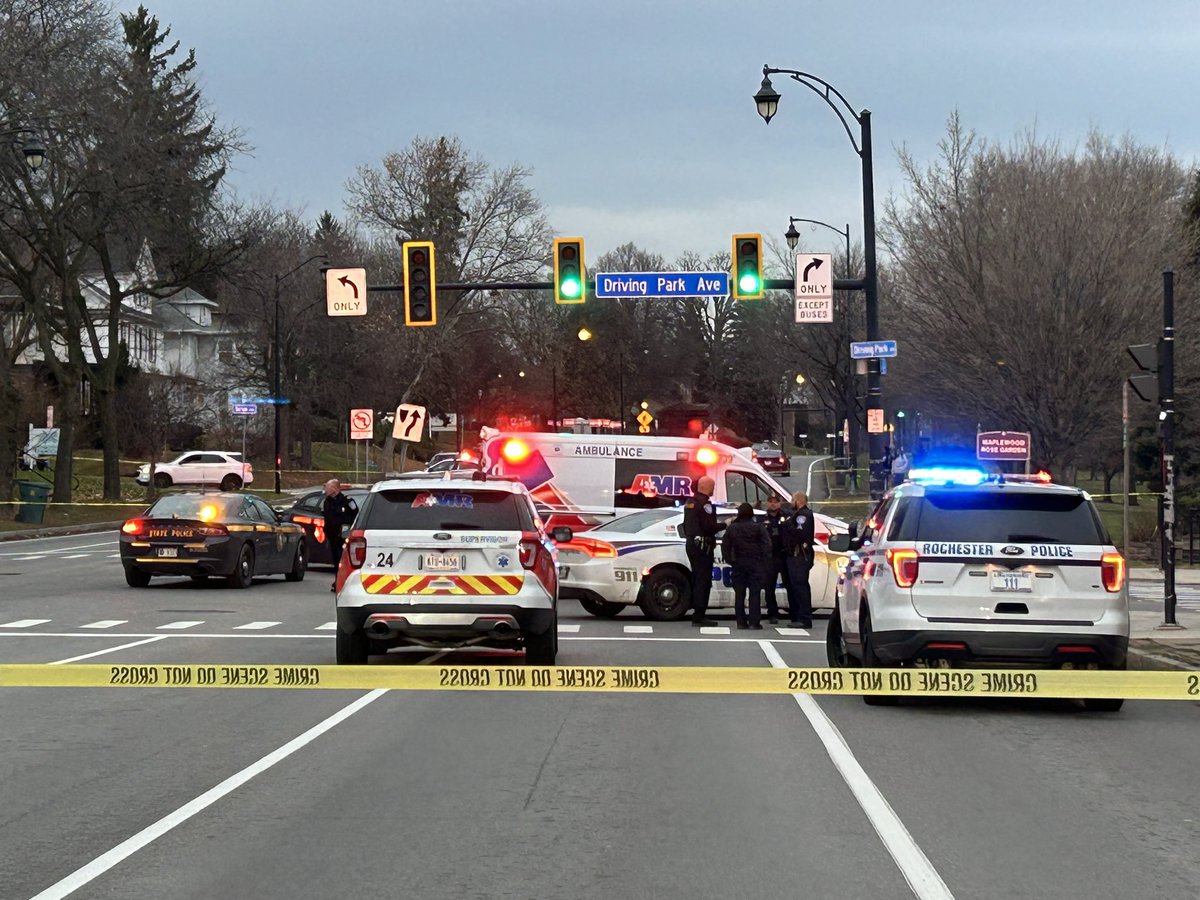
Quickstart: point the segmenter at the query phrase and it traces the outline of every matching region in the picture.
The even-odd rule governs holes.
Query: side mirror
[[[570,542],[573,538],[573,532],[571,528],[564,526],[558,526],[552,529],[551,536],[556,543],[563,543]]]
[[[680,538],[686,538],[686,535],[684,527],[682,523],[675,526],[677,534]]]
[[[861,533],[862,525],[861,520],[855,520],[848,522],[848,534],[851,538],[856,537]]]
[[[851,535],[839,533],[831,536],[827,545],[831,551],[842,553],[851,551]]]

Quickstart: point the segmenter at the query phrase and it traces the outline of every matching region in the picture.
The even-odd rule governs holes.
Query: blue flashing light
[[[911,482],[925,484],[947,484],[967,486],[976,486],[981,484],[987,479],[987,475],[981,470],[977,468],[946,466],[928,466],[911,469],[907,476]]]

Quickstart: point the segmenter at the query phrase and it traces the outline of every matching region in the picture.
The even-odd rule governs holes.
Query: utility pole
[[[1164,592],[1164,626],[1176,626],[1175,539],[1174,428],[1174,272],[1166,269],[1163,273],[1163,331],[1160,362],[1158,374],[1160,403],[1162,480],[1163,484],[1162,517]]]

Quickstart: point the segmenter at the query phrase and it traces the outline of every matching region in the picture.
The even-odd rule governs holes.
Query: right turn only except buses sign
[[[1028,432],[991,431],[977,433],[977,458],[982,461],[1026,461],[1030,459],[1031,436]]]

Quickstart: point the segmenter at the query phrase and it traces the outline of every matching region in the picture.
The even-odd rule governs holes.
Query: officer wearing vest
[[[717,535],[725,528],[718,520],[711,497],[716,484],[711,477],[703,476],[697,480],[694,494],[684,506],[683,530],[686,543],[686,551],[692,575],[691,604],[693,626],[716,625],[715,621],[706,617],[711,587]]]
[[[793,494],[791,517],[787,527],[781,529],[791,590],[789,594],[789,606],[790,624],[795,627],[812,628],[812,604],[809,574],[815,559],[815,515],[807,504],[808,497],[802,490]]]

